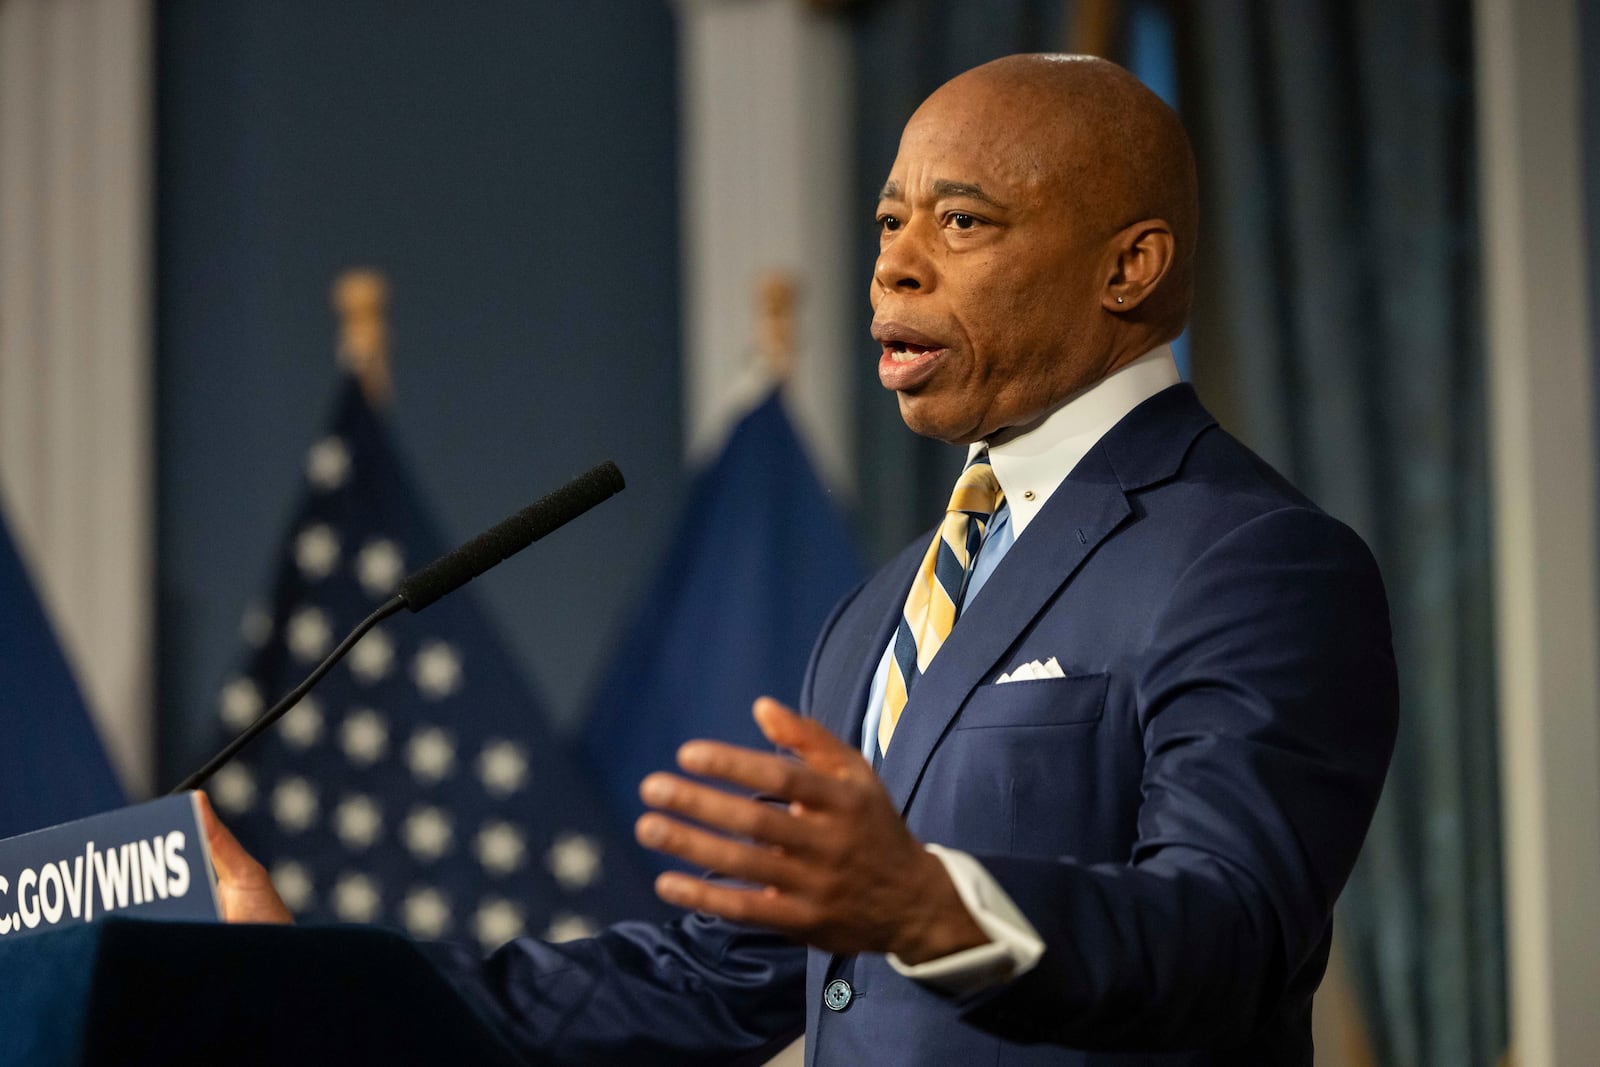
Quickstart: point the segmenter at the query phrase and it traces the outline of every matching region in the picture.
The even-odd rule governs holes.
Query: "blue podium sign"
[[[0,841],[0,938],[19,936],[96,921],[108,914],[141,918],[216,921],[222,917],[207,845],[194,792],[127,807]]]

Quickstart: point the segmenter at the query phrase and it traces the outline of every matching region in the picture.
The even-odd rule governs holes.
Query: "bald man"
[[[692,913],[667,927],[623,924],[585,942],[516,941],[486,959],[439,946],[441,965],[536,1060],[654,1064],[756,1062],[805,1028],[808,1062],[820,1064],[1311,1064],[1310,1004],[1327,959],[1333,904],[1353,865],[1382,785],[1396,726],[1396,687],[1384,590],[1366,547],[1218,427],[1178,377],[1167,343],[1182,331],[1191,299],[1197,211],[1193,159],[1177,117],[1124,70],[1086,57],[1015,56],[970,71],[937,90],[909,120],[876,212],[882,239],[870,293],[881,380],[913,431],[968,448],[968,463],[944,521],[846,599],[823,627],[802,689],[801,714],[761,699],[755,718],[782,755],[692,741],[678,755],[682,772],[647,777],[638,840],[722,875],[663,874],[657,892]],[[260,869],[216,826],[213,841],[230,916],[285,918]]]

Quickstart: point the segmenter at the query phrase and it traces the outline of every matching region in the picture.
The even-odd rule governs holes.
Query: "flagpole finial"
[[[773,269],[761,272],[756,285],[757,320],[756,327],[756,348],[776,382],[783,384],[790,378],[795,361],[797,308],[800,300],[800,283],[792,272]]]
[[[380,410],[387,406],[392,397],[393,389],[389,365],[389,331],[387,314],[389,297],[389,282],[381,272],[368,268],[351,268],[340,273],[333,284],[331,294],[332,305],[339,318],[339,335],[337,353],[339,365],[357,379],[370,406]]]
[[[1081,0],[1071,6],[1065,51],[1105,58],[1115,58],[1123,21],[1123,14],[1119,0]]]

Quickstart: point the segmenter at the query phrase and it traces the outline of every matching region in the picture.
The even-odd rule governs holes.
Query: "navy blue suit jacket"
[[[914,692],[879,774],[916,837],[974,853],[1028,917],[1047,946],[1038,966],[1019,979],[976,995],[952,998],[895,974],[881,955],[837,957],[698,915],[661,927],[624,923],[591,940],[558,946],[517,941],[482,962],[455,955],[449,967],[531,1058],[561,1062],[756,1063],[805,1027],[811,1064],[1311,1064],[1310,998],[1325,969],[1333,904],[1354,862],[1382,786],[1396,727],[1396,684],[1385,595],[1367,548],[1215,424],[1185,385],[1150,398],[1109,432],[1064,481],[972,602]],[[856,745],[871,678],[926,543],[919,540],[846,599],[822,629],[804,682],[802,708]],[[999,673],[1054,655],[1068,677],[994,685]],[[836,977],[855,991],[844,1012],[824,1007],[822,988]]]

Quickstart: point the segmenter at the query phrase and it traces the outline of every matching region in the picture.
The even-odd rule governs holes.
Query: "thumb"
[[[265,870],[242,846],[216,815],[207,795],[202,791],[197,793],[203,826],[211,853],[212,862],[220,881],[242,887],[254,888],[263,883],[270,884],[270,879]]]
[[[197,793],[202,822],[217,879],[217,889],[225,919],[230,922],[293,923],[292,915],[279,897],[265,868],[251,856],[217,817],[204,791]]]
[[[809,766],[822,773],[837,775],[853,769],[864,762],[857,751],[845,745],[815,719],[800,715],[775,699],[763,696],[753,704],[753,717],[767,739],[777,746],[792,751]]]

